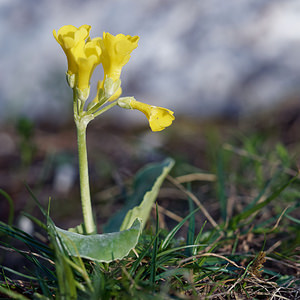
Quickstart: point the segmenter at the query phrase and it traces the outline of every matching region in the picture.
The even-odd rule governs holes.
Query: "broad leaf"
[[[173,160],[167,159],[162,162],[158,163],[152,163],[147,165],[137,172],[133,181],[132,190],[132,194],[126,197],[124,206],[113,216],[109,220],[102,230],[105,232],[114,232],[119,230],[128,212],[135,207],[141,204],[144,198],[145,194],[153,189],[153,187],[157,180],[162,174],[165,167],[169,166],[171,162],[173,166]]]
[[[105,262],[107,263],[117,259],[121,259],[128,255],[131,250],[136,246],[141,232],[141,222],[139,219],[135,219],[131,227],[128,229],[118,232],[109,233],[105,234],[85,235],[80,234],[68,231],[55,227],[59,235],[71,256],[78,256],[100,262]]]
[[[174,164],[174,160],[170,159],[166,159],[163,163],[157,166],[156,173],[159,169],[159,175],[157,176],[151,189],[144,194],[143,199],[139,206],[134,207],[134,208],[129,210],[126,215],[120,228],[120,230],[124,230],[129,228],[133,223],[136,218],[142,219],[142,228],[144,227],[149,216],[151,211],[152,206],[156,199],[159,192],[161,186],[166,176],[167,176]]]

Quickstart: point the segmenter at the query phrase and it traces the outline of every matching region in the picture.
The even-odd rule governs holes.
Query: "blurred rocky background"
[[[63,1],[55,0],[0,0],[0,120],[3,122],[21,115],[40,121],[46,121],[61,126],[73,117],[70,103],[71,93],[65,82],[66,60],[64,53],[52,36],[52,30],[67,24],[78,26],[85,24],[92,24],[91,37],[100,36],[104,30],[114,34],[122,33],[141,36],[139,46],[133,53],[130,62],[124,67],[122,75],[123,95],[135,95],[138,100],[170,108],[178,115],[198,117],[223,116],[235,117],[272,108],[279,103],[288,100],[297,100],[300,88],[300,2],[296,0],[233,0],[229,1],[215,0],[146,0],[142,1],[132,0],[67,0]],[[142,120],[141,114],[122,111],[124,117],[120,117],[118,110],[118,123],[122,120]],[[101,69],[93,78],[93,88],[96,81],[101,78]]]

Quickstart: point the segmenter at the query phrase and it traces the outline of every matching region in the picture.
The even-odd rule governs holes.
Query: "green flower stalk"
[[[109,109],[116,105],[122,108],[129,109],[137,109],[144,113],[149,121],[149,124],[152,131],[160,131],[171,125],[174,118],[172,111],[161,107],[153,106],[137,101],[132,97],[119,98],[122,92],[120,77],[122,69],[129,60],[131,53],[137,46],[140,37],[120,34],[114,36],[108,33],[104,33],[102,38],[98,37],[91,39],[89,36],[91,26],[87,25],[83,25],[78,28],[72,25],[66,25],[59,29],[57,33],[53,31],[54,38],[61,46],[66,55],[68,64],[68,69],[66,73],[67,82],[73,90],[73,105],[74,119],[77,130],[80,189],[83,218],[83,230],[85,234],[96,234],[96,227],[93,215],[90,192],[89,181],[88,162],[86,142],[86,129],[89,122]],[[101,63],[104,71],[104,79],[98,83],[96,98],[87,105],[86,101],[89,97],[90,91],[90,80],[94,70]]]
[[[93,234],[97,232],[93,216],[91,202],[89,182],[88,161],[87,155],[86,138],[86,129],[89,122],[94,117],[91,115],[87,115],[83,116],[78,113],[78,106],[79,102],[75,92],[74,91],[74,118],[76,126],[77,132],[78,154],[79,167],[80,185],[81,200],[84,223],[83,229],[86,234]]]

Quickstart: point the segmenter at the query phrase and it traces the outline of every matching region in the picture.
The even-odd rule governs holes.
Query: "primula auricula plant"
[[[121,34],[115,36],[109,33],[104,32],[102,38],[98,37],[91,39],[89,36],[91,26],[87,25],[83,25],[78,28],[71,25],[67,25],[60,28],[57,33],[54,29],[53,35],[62,48],[66,55],[68,64],[68,69],[66,73],[66,77],[68,84],[73,90],[73,104],[74,118],[77,130],[79,161],[80,185],[83,216],[84,221],[82,231],[86,234],[96,234],[96,228],[93,216],[90,195],[86,143],[86,128],[89,122],[109,109],[117,105],[122,108],[127,109],[135,109],[144,113],[148,119],[150,127],[152,131],[161,131],[170,125],[174,119],[173,112],[165,108],[149,105],[135,100],[134,97],[120,97],[122,93],[120,76],[123,66],[129,61],[131,53],[137,46],[139,37]],[[90,91],[90,80],[94,70],[101,63],[104,73],[104,78],[98,81],[97,91],[97,95],[94,100],[88,102]]]

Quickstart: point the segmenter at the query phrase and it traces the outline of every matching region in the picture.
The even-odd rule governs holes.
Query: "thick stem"
[[[92,234],[96,233],[96,228],[93,216],[91,202],[89,182],[88,163],[87,157],[86,138],[86,128],[89,122],[97,116],[101,114],[117,104],[117,101],[113,102],[102,109],[94,113],[83,111],[84,103],[81,103],[77,96],[75,88],[73,91],[73,100],[74,118],[77,129],[78,152],[79,162],[80,188],[82,208],[84,223],[84,229],[86,234]]]
[[[84,227],[87,234],[91,234],[96,233],[96,228],[93,217],[91,202],[89,182],[88,163],[87,157],[86,138],[86,131],[87,123],[82,119],[76,121],[77,132],[78,148],[79,167],[80,183],[80,187],[82,208],[84,223]]]

